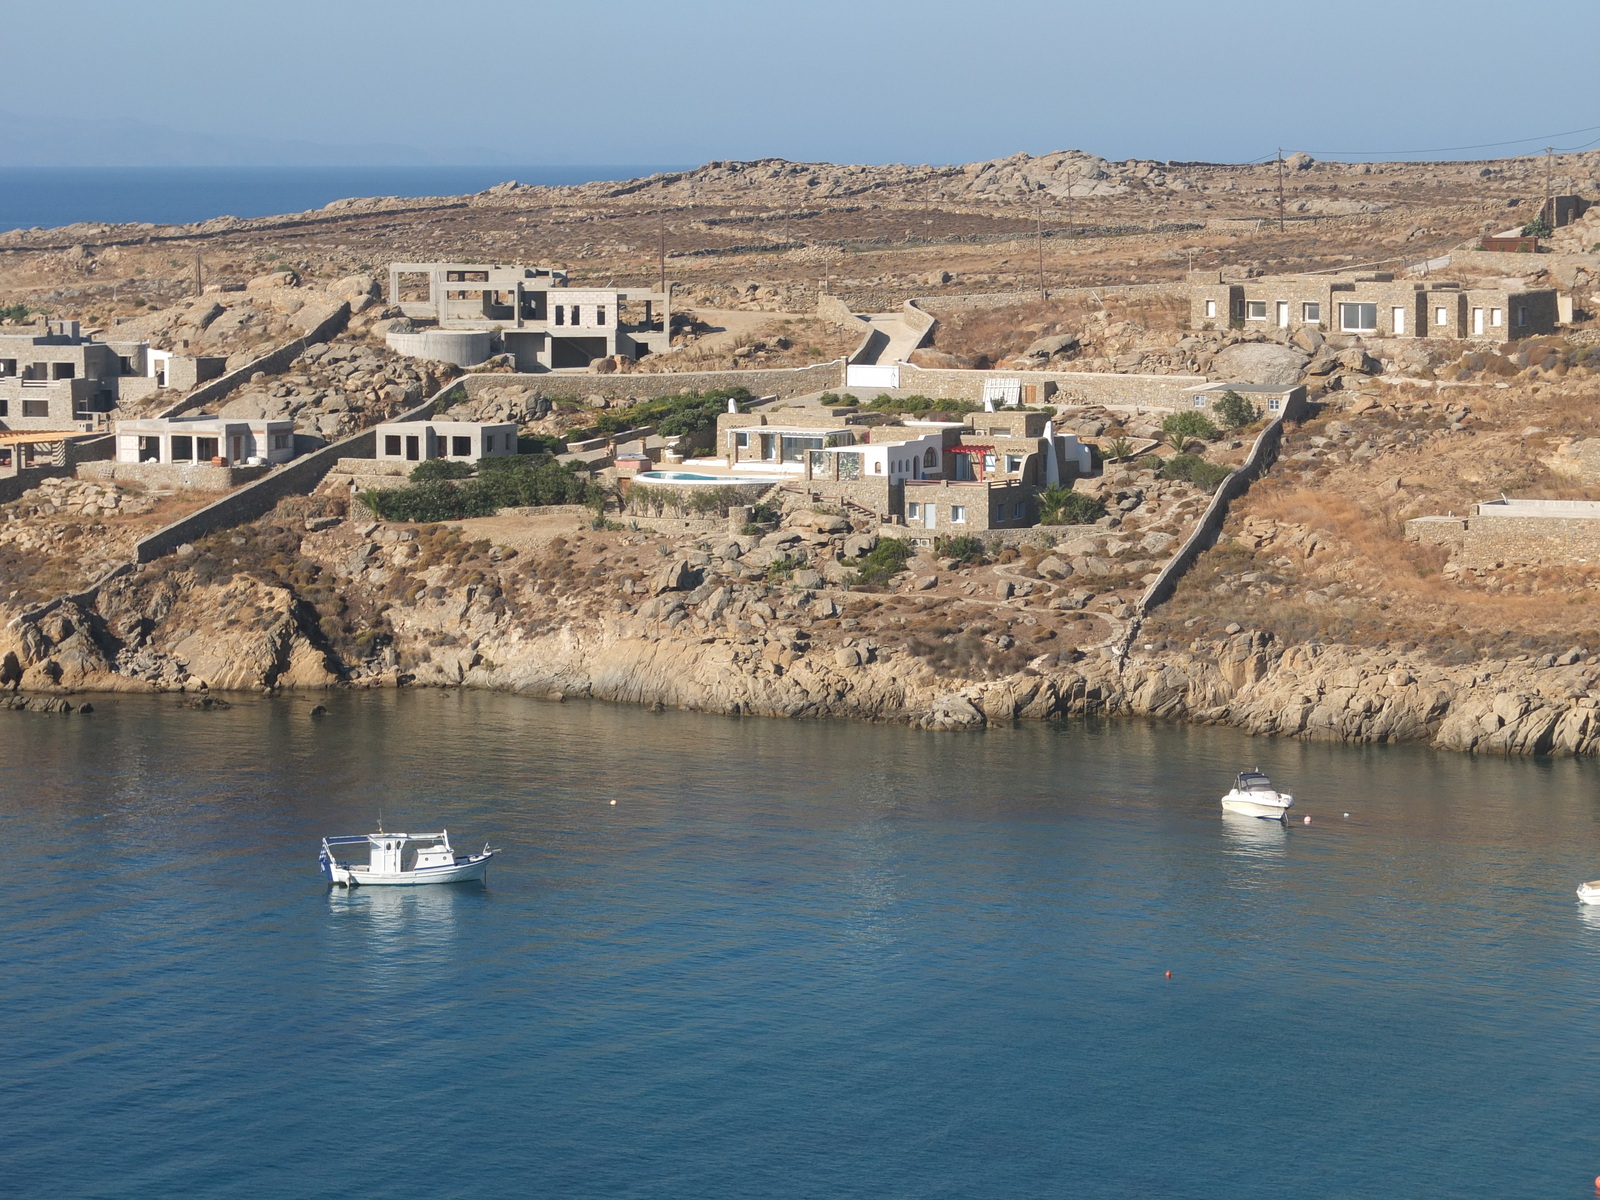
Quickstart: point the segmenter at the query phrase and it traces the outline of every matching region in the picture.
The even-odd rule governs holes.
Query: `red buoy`
[[[1165,977],[1169,979],[1172,977],[1172,973],[1169,969],[1165,973]],[[1597,1179],[1597,1190],[1600,1190],[1600,1179]]]

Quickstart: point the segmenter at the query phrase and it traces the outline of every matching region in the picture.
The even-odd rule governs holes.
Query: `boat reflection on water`
[[[1587,903],[1579,902],[1574,905],[1581,920],[1588,930],[1600,935],[1600,908]]]
[[[347,964],[361,963],[367,985],[380,989],[393,982],[445,969],[459,950],[458,923],[465,909],[485,904],[489,891],[482,883],[463,883],[447,887],[381,888],[332,888],[327,892],[332,950]]]
[[[1284,823],[1225,811],[1221,816],[1222,828],[1229,849],[1243,857],[1275,858],[1282,857],[1287,849],[1289,833]]]

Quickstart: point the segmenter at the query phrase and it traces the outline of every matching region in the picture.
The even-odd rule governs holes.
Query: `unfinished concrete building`
[[[1549,288],[1523,288],[1514,281],[1498,280],[1487,286],[1428,278],[1397,279],[1392,273],[1334,273],[1231,278],[1213,271],[1190,275],[1191,327],[1198,329],[1314,329],[1324,333],[1358,334],[1367,337],[1425,337],[1504,342],[1553,332],[1558,319],[1557,291]]]
[[[566,272],[549,268],[459,263],[392,263],[389,272],[389,298],[408,318],[436,323],[440,330],[493,331],[499,343],[497,349],[513,356],[517,370],[526,372],[587,367],[595,360],[619,355],[633,360],[670,349],[670,293],[645,289],[569,287]]]
[[[155,388],[154,380],[146,382],[148,344],[143,342],[99,342],[83,336],[76,321],[56,321],[28,326],[0,328],[0,429],[42,431],[90,430],[102,424],[123,393],[142,394]]]

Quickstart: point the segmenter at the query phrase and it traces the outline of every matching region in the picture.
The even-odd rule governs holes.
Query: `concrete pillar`
[[[752,521],[753,515],[753,510],[751,506],[734,505],[729,507],[727,512],[728,530],[731,535],[736,535],[742,532],[744,526]]]

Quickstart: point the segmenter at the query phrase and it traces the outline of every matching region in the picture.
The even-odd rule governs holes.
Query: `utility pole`
[[[659,239],[660,289],[662,293],[666,293],[665,234],[665,211],[663,207],[658,214],[659,221],[658,228]]]
[[[1285,222],[1284,212],[1285,206],[1284,176],[1285,166],[1281,146],[1277,151],[1277,190],[1278,224],[1280,234],[1284,232]]]
[[[1546,222],[1553,231],[1555,224],[1555,214],[1553,202],[1553,147],[1546,147],[1546,187],[1545,206],[1543,215]]]
[[[1039,282],[1041,301],[1048,301],[1048,296],[1045,280],[1043,233],[1042,219],[1043,215],[1043,202],[1041,193],[1038,203],[1037,216],[1037,238]]]
[[[195,253],[195,296],[203,295],[202,262],[201,251],[197,249]]]
[[[1068,172],[1067,193],[1067,224],[1070,232],[1074,227],[1073,191],[1078,177],[1077,167],[1071,167]]]

